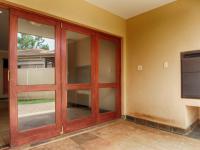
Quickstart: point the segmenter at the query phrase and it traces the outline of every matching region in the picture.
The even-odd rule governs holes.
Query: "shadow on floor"
[[[198,139],[200,140],[200,124],[199,124],[186,136],[188,137]]]

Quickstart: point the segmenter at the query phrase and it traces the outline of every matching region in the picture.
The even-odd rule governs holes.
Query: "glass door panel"
[[[22,85],[27,87],[35,85],[46,85],[55,84],[55,27],[53,26],[42,24],[32,21],[20,18],[18,20],[17,47],[17,78],[17,84]],[[55,92],[48,91],[22,92],[18,94],[18,129],[21,131],[28,130],[40,127],[47,125],[55,124]]]
[[[63,45],[62,54],[62,61],[63,63],[62,68],[62,72],[63,98],[64,96],[63,103],[63,112],[64,116],[63,119],[65,131],[70,131],[82,128],[88,126],[89,123],[94,122],[94,85],[93,80],[94,82],[94,74],[91,73],[94,72],[94,65],[92,56],[93,54],[93,49],[92,44],[94,40],[93,35],[88,31],[77,28],[70,26],[64,25],[62,33],[62,47]]]
[[[120,60],[119,41],[110,37],[105,35],[105,36],[100,35],[98,38],[98,117],[100,121],[104,121],[116,118],[119,111],[120,92]]]
[[[51,26],[38,23],[28,20],[19,18],[18,21],[17,48],[18,49],[17,53],[18,59],[18,73],[18,79],[17,81],[18,85],[34,85],[51,84],[55,84],[55,30],[54,26]]]
[[[100,88],[99,91],[99,111],[100,113],[115,112],[116,110],[115,105],[116,107],[116,90],[111,88]]]
[[[41,91],[37,92],[27,92],[19,93],[18,96],[18,129],[21,131],[32,129],[39,127],[48,125],[55,124],[55,92],[51,91]]]
[[[89,90],[69,90],[67,94],[67,120],[72,120],[84,118],[92,115],[91,96],[91,91]]]
[[[117,48],[116,44],[108,40],[103,39],[99,39],[99,82],[102,83],[115,83],[116,81],[116,48]]]
[[[75,32],[69,31],[66,32],[67,40],[67,68],[68,66],[67,72],[68,78],[67,76],[68,82],[68,84],[73,84],[90,83],[91,81],[91,37],[88,35],[83,34]]]
[[[11,98],[10,106],[11,126],[12,130],[11,135],[11,145],[17,145],[22,144],[36,140],[42,139],[60,134],[61,128],[61,114],[60,110],[61,106],[60,75],[60,49],[58,43],[60,43],[60,24],[56,21],[46,18],[16,10],[12,10],[11,21],[11,30],[10,34],[11,40],[10,47],[11,51],[10,56],[10,71],[11,75],[10,82],[10,88]]]

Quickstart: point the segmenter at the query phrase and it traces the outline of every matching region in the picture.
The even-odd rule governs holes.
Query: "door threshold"
[[[17,148],[24,149],[29,149],[36,148],[40,146],[52,143],[63,140],[67,138],[69,138],[82,134],[90,132],[96,130],[100,129],[104,127],[112,125],[119,121],[121,121],[121,119],[117,119],[109,121],[103,123],[94,125],[86,128],[80,129],[80,130],[67,133],[62,134],[56,137],[55,137],[48,139],[40,141],[35,142],[33,143],[20,146]]]

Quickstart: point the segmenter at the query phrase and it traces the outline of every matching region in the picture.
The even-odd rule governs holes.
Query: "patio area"
[[[101,149],[108,150],[148,150],[199,150],[200,144],[200,140],[192,139],[187,137],[174,134],[143,126],[137,125],[132,122],[121,120],[116,121],[97,126],[88,130],[87,129],[82,132],[67,136],[68,135],[64,135],[63,137],[51,140],[50,142],[35,146],[34,144],[27,148],[33,150],[66,150],[66,148],[69,150],[103,150]]]

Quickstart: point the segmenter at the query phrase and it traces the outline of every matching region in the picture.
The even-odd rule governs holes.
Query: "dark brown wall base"
[[[165,131],[170,132],[176,134],[183,135],[187,135],[192,130],[199,124],[199,120],[198,120],[194,123],[187,129],[184,129],[171,126],[162,124],[155,122],[150,121],[138,118],[132,116],[126,115],[127,116],[123,116],[123,119],[134,122],[134,123],[146,126],[153,128],[154,128]]]

